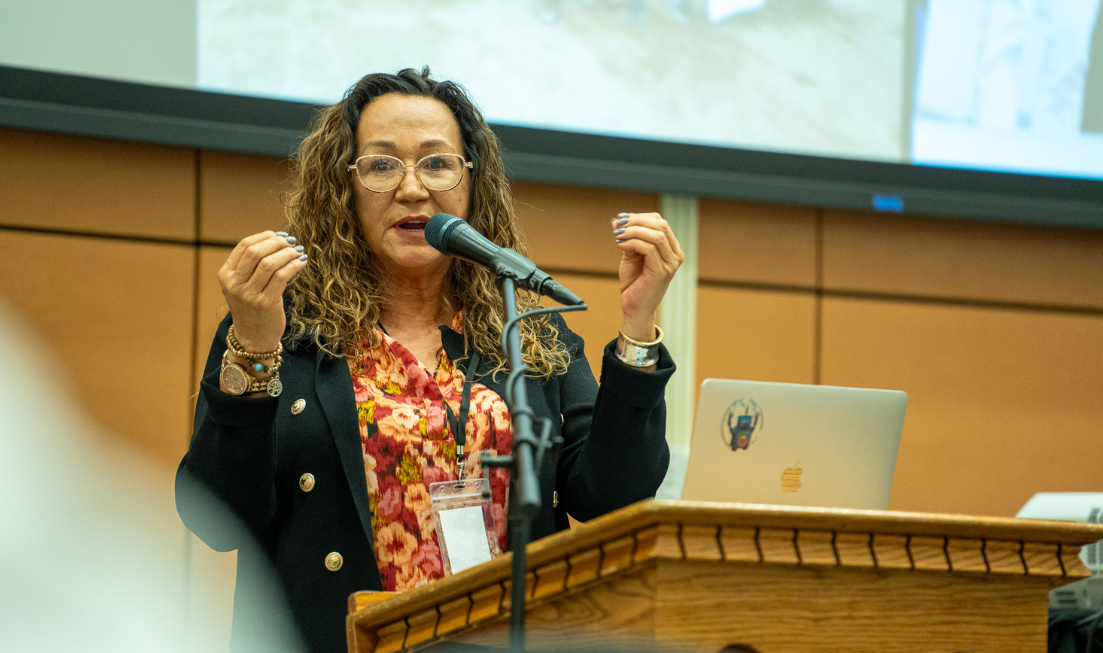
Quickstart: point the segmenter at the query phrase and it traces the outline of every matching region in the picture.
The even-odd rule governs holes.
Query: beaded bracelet
[[[233,325],[230,324],[227,335],[227,347],[231,353],[240,358],[252,361],[279,358],[283,350],[282,343],[278,343],[276,351],[264,353],[254,353],[246,352],[236,337],[234,333]]]
[[[259,361],[250,361],[250,367],[256,372],[269,375],[276,375],[282,362],[282,357],[277,357],[275,361],[272,365],[266,365]]]

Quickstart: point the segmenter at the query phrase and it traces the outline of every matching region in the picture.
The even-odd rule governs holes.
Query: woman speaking
[[[344,619],[349,594],[363,589],[405,591],[445,575],[428,489],[432,483],[482,475],[481,456],[510,453],[513,436],[503,387],[510,368],[500,348],[505,311],[491,270],[438,253],[425,239],[425,224],[438,212],[457,216],[497,245],[524,252],[496,137],[461,86],[411,69],[365,76],[335,105],[319,113],[295,160],[295,187],[287,199],[287,231],[259,233],[240,241],[218,273],[229,311],[212,344],[198,398],[193,438],[178,471],[177,508],[187,527],[215,550],[240,549],[232,642],[243,642],[279,615],[263,615],[245,600],[259,568],[274,567],[304,641],[313,652],[345,650]],[[583,521],[654,495],[667,469],[664,388],[674,368],[655,323],[659,303],[684,256],[667,223],[656,213],[610,215],[610,246],[620,249],[621,329],[603,353],[600,387],[593,377],[580,339],[558,316],[540,315],[520,322],[526,389],[534,415],[551,421],[552,435],[564,438],[560,459],[541,468],[542,511],[532,520],[533,539],[567,528],[567,513]],[[490,471],[491,500],[500,542],[505,543],[508,471]],[[197,479],[230,508],[249,534],[228,528],[197,494],[181,490]],[[536,307],[536,298],[522,291],[518,297],[521,310]]]

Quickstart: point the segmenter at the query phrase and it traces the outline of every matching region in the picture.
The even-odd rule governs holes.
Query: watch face
[[[235,395],[240,395],[246,392],[251,384],[249,376],[238,364],[228,363],[221,370],[220,376],[223,387],[228,393]]]

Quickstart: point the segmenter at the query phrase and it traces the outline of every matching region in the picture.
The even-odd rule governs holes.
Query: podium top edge
[[[993,539],[1042,543],[1055,543],[1080,546],[1103,539],[1103,525],[1068,521],[954,514],[850,509],[757,504],[654,500],[639,503],[624,509],[640,508],[663,522],[673,520],[680,523],[707,524],[714,521],[719,526],[746,526],[792,528],[798,530],[829,530],[837,532],[875,533],[981,539]],[[617,515],[618,511],[599,519]]]

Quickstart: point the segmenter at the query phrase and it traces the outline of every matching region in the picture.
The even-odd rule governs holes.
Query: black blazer
[[[382,589],[374,554],[370,508],[351,376],[345,359],[324,355],[307,338],[288,343],[280,373],[284,392],[277,398],[241,398],[220,391],[217,377],[230,319],[228,315],[219,327],[207,361],[196,408],[194,435],[177,472],[177,509],[188,529],[217,551],[239,550],[231,648],[237,650],[271,630],[283,615],[272,615],[271,601],[262,609],[248,597],[261,589],[265,568],[274,568],[287,599],[287,609],[310,651],[344,651],[347,596],[356,591]],[[567,513],[584,521],[654,495],[665,474],[670,456],[666,445],[664,388],[675,367],[664,347],[655,373],[646,373],[621,363],[606,346],[599,389],[583,352],[583,341],[556,315],[560,336],[572,355],[567,373],[545,380],[526,378],[528,398],[537,417],[552,417],[552,432],[565,438],[558,464],[544,466],[541,473],[542,510],[532,521],[533,540],[568,527]],[[442,325],[442,343],[449,357],[467,374],[462,335]],[[475,378],[503,396],[505,374],[489,375],[489,365],[480,364]],[[338,571],[328,571],[324,558],[333,551],[342,554],[343,564]],[[213,494],[228,506],[245,529],[237,527],[209,495]],[[316,485],[308,492],[300,488],[300,477],[312,473]],[[295,416],[290,407],[301,398],[306,407]],[[192,487],[207,487],[211,493],[191,491]],[[553,508],[553,492],[558,494],[558,506]]]

